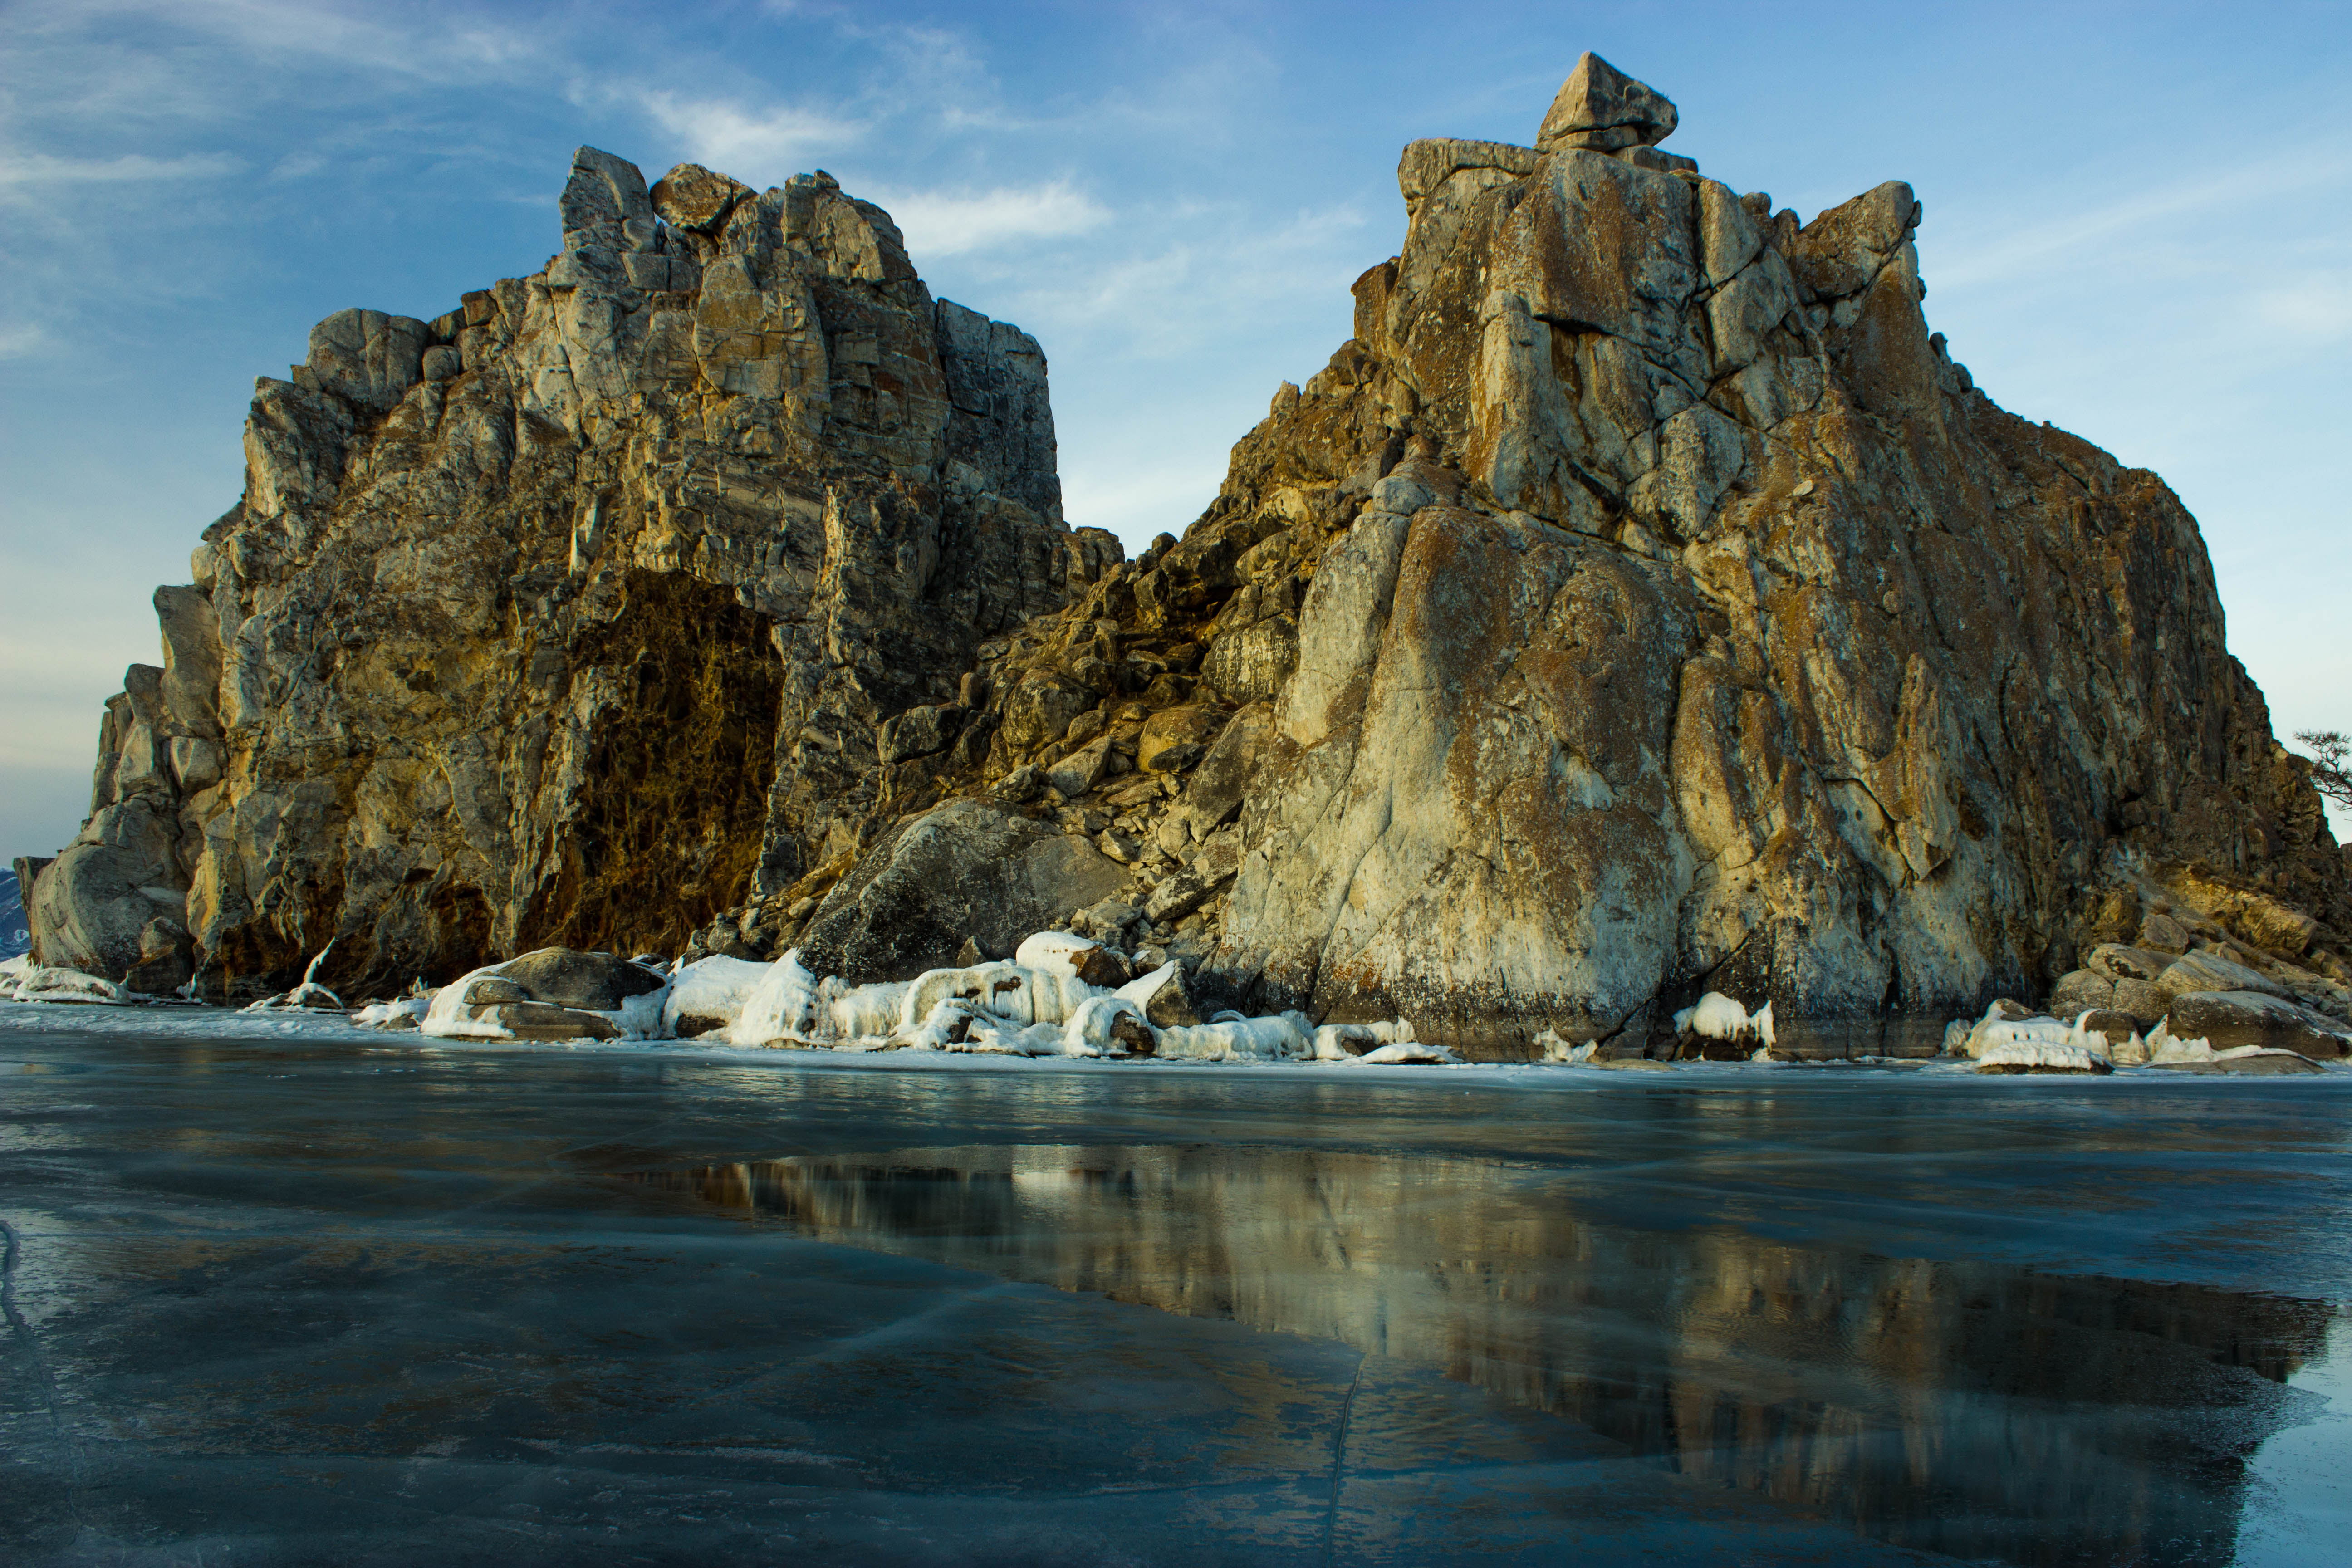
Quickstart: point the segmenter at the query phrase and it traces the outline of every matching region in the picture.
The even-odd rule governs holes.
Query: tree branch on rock
[[[2352,738],[2340,731],[2297,731],[2295,739],[2315,755],[2311,764],[2311,779],[2315,789],[2331,803],[2352,810]]]

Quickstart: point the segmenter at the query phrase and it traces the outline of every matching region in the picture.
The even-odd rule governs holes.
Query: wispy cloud
[[[734,103],[688,97],[665,90],[637,93],[638,105],[659,128],[683,143],[691,159],[754,184],[775,183],[791,174],[803,172],[803,165],[818,151],[851,146],[865,137],[867,127],[858,121],[824,110],[787,104],[751,109]]]
[[[130,27],[142,28],[163,39],[198,37],[231,47],[246,59],[293,60],[364,69],[373,77],[407,77],[446,81],[451,74],[501,74],[548,56],[548,41],[564,30],[559,18],[548,17],[529,27],[505,26],[474,13],[457,16],[432,7],[363,7],[319,0],[210,0],[193,5],[172,0],[39,0],[16,8],[26,32],[71,35]]]
[[[2333,344],[2352,336],[2352,268],[2340,267],[2333,270],[2307,272],[2252,293],[2247,303],[2249,314],[2271,331],[2297,334],[2313,347]]]
[[[166,158],[133,153],[107,158],[74,158],[37,153],[0,153],[0,190],[14,191],[29,187],[219,178],[242,172],[243,161],[225,153],[193,153]]]
[[[2047,278],[2072,259],[2108,253],[2134,236],[2184,237],[2192,242],[2218,241],[2235,248],[2235,233],[2197,229],[2193,224],[2233,211],[2273,206],[2282,200],[2352,183],[2352,147],[2294,145],[2282,152],[2235,159],[2226,168],[2194,171],[2163,184],[2134,187],[2128,180],[2116,183],[2130,193],[2104,201],[2083,203],[2078,184],[2048,192],[2050,216],[2033,215],[2030,204],[2014,202],[1962,216],[1968,231],[1953,243],[1938,239],[1931,282],[1952,288],[1979,288]]]
[[[1008,245],[1073,237],[1093,231],[1112,219],[1112,212],[1064,180],[1025,187],[1003,187],[968,195],[940,192],[876,193],[870,197],[891,212],[919,264],[925,257],[951,256]]]

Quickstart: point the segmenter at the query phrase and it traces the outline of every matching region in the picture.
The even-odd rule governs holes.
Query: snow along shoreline
[[[1416,1040],[1409,1021],[1317,1026],[1297,1011],[1253,1018],[1227,1012],[1201,1022],[1183,993],[1181,965],[1171,961],[1137,975],[1122,961],[1106,975],[1100,943],[1055,930],[1029,937],[1012,959],[931,970],[909,981],[857,984],[809,973],[794,951],[770,963],[713,956],[682,966],[551,948],[474,971],[446,986],[351,1011],[316,979],[323,951],[294,992],[237,1010],[131,994],[104,979],[13,960],[0,966],[0,1025],[176,1037],[369,1039],[412,1032],[440,1046],[688,1050],[732,1056],[784,1049],[895,1068],[961,1061],[1270,1068],[1339,1065],[1522,1072],[1531,1068],[1647,1071],[1733,1067],[1873,1068],[1937,1075],[2214,1075],[2352,1073],[2279,1048],[2215,1049],[2207,1040],[2134,1034],[2115,1047],[2081,1015],[2069,1023],[1997,1003],[1979,1019],[1953,1022],[1939,1058],[1794,1061],[1776,1055],[1772,1007],[1750,1015],[1737,1000],[1712,992],[1675,1016],[1675,1034],[1705,1047],[1678,1059],[1603,1053],[1595,1042],[1570,1043],[1547,1031],[1536,1063],[1465,1063],[1450,1048]]]
[[[11,1037],[31,1045],[47,1037],[89,1035],[280,1048],[291,1045],[351,1046],[372,1057],[544,1058],[548,1053],[665,1059],[786,1071],[1100,1074],[1128,1079],[1242,1074],[1254,1081],[1332,1081],[1331,1064],[1310,1059],[1216,1062],[1149,1058],[1081,1058],[933,1051],[836,1049],[824,1047],[740,1047],[703,1039],[576,1040],[551,1042],[435,1037],[412,1031],[388,1034],[327,1011],[267,1013],[192,1005],[107,1007],[0,1001],[0,1058]],[[1598,1088],[1630,1079],[1654,1088],[1679,1083],[1713,1091],[1738,1085],[1786,1088],[1793,1081],[1853,1083],[1892,1077],[1938,1084],[1995,1083],[1964,1058],[1649,1062],[1401,1063],[1361,1081],[1552,1089]],[[2194,1075],[2161,1067],[2125,1067],[2095,1079],[2101,1085],[2178,1083]],[[2321,1079],[2352,1086],[2352,1066],[2326,1067]],[[2094,1080],[2069,1075],[2069,1087],[2084,1087]]]

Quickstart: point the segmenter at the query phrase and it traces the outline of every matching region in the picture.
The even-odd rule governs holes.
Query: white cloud
[[[0,189],[13,191],[35,186],[208,179],[236,174],[245,167],[241,160],[223,153],[192,153],[166,159],[134,153],[107,158],[71,158],[35,153],[0,154]]]
[[[925,258],[961,254],[1007,244],[1070,237],[1095,230],[1111,218],[1111,211],[1073,187],[1066,179],[1026,187],[1003,187],[969,195],[926,191],[869,197],[888,210],[899,226],[919,266]]]
[[[2301,145],[2283,153],[2241,159],[2224,168],[2195,172],[2163,184],[2138,187],[2128,177],[2105,182],[2133,193],[2116,199],[2085,205],[2075,184],[2049,187],[2036,199],[2011,196],[1961,216],[1958,238],[1947,242],[1937,233],[1931,283],[1955,289],[2047,281],[2068,263],[2092,258],[2144,263],[2148,259],[2141,237],[2153,231],[2154,243],[2168,250],[2178,243],[2194,252],[2216,245],[2234,252],[2242,235],[2240,226],[2204,228],[2225,212],[2243,209],[2257,226],[2272,226],[2284,211],[2281,202],[2352,182],[2352,153],[2339,146]],[[2047,216],[2028,216],[2033,204],[2057,209]]]
[[[2296,334],[2311,346],[2330,343],[2352,335],[2352,269],[2304,275],[2272,288],[2258,290],[2248,300],[2249,311],[2258,322],[2278,331]]]
[[[0,360],[27,357],[37,353],[47,342],[47,333],[40,324],[30,322],[0,322]]]
[[[667,91],[639,93],[637,101],[659,127],[683,142],[691,159],[755,185],[772,184],[803,170],[807,159],[819,149],[851,145],[865,136],[865,125],[822,110],[788,105],[751,110],[731,103],[687,98]]]

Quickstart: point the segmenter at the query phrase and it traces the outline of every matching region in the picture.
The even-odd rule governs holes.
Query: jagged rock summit
[[[1403,151],[1404,244],[1357,281],[1355,333],[1304,386],[1284,385],[1200,521],[1135,558],[1057,520],[1041,359],[1027,338],[924,294],[886,216],[815,175],[762,194],[688,166],[645,192],[627,164],[583,150],[565,197],[566,253],[435,324],[354,315],[323,323],[310,364],[257,397],[247,495],[199,551],[198,588],[163,591],[168,668],[135,671],[107,722],[97,814],[33,899],[45,949],[103,926],[111,966],[170,957],[179,888],[199,985],[278,980],[331,935],[356,977],[446,976],[537,944],[775,955],[791,944],[849,984],[995,959],[1021,928],[1054,922],[1184,970],[1185,1006],[1409,1024],[1418,1038],[1487,1058],[1653,1048],[1709,992],[1775,1018],[1781,1050],[1933,1049],[1948,1017],[2060,984],[2126,1016],[2148,1002],[2081,954],[2173,942],[2256,973],[2294,1005],[2347,1011],[2352,889],[2304,765],[2275,744],[2262,696],[2224,647],[2221,612],[2197,525],[2158,479],[1993,405],[1924,321],[1914,192],[1892,181],[1807,221],[1659,149],[1674,106],[1587,55],[1529,147],[1431,138]]]
[[[960,738],[959,678],[979,640],[1058,606],[1119,557],[1115,538],[1063,523],[1044,356],[1028,335],[927,292],[888,216],[820,173],[761,193],[690,164],[648,189],[633,164],[583,147],[562,195],[562,250],[533,276],[502,280],[432,321],[355,309],[319,323],[305,363],[258,384],[246,435],[247,490],[194,552],[194,585],[159,590],[164,667],[133,666],[106,713],[89,825],[40,875],[31,902],[43,946],[61,965],[218,995],[278,991],[333,938],[325,981],[352,995],[536,946],[675,950],[699,923],[855,851],[904,806],[872,741],[884,721],[930,704],[943,747]]]
[[[1638,145],[1654,145],[1665,140],[1679,121],[1675,105],[1650,87],[1627,77],[1596,55],[1588,52],[1581,56],[1545,117],[1537,137],[1537,150],[1545,153],[1577,148],[1610,153]]]

